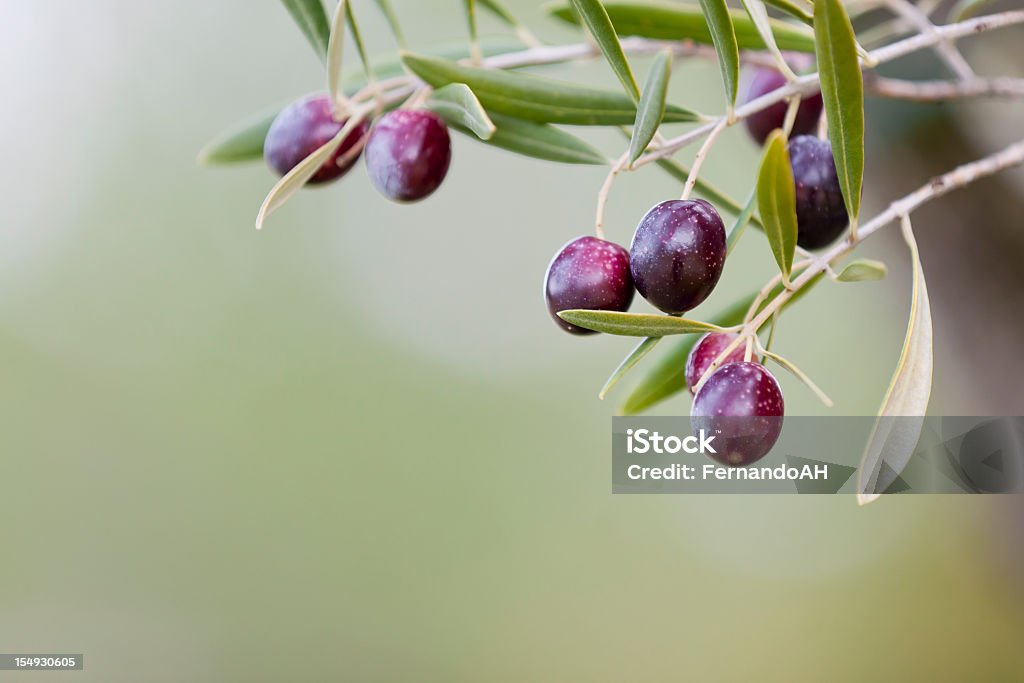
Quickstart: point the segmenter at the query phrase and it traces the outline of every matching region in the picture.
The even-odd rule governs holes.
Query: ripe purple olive
[[[331,103],[327,94],[312,94],[287,106],[275,119],[268,131],[264,145],[264,157],[269,166],[282,177],[304,159],[339,133],[345,122],[335,120]],[[356,163],[359,153],[348,154],[367,134],[370,125],[364,120],[347,135],[338,149],[317,171],[309,180],[307,184],[321,184],[340,178]]]
[[[707,333],[695,345],[689,354],[685,368],[686,381],[691,393],[695,393],[695,388],[699,381],[717,357],[738,337],[734,333]],[[745,347],[741,344],[728,355],[721,365],[744,361],[745,356]]]
[[[596,333],[570,324],[556,316],[559,311],[578,309],[626,311],[632,303],[634,288],[629,266],[629,253],[622,247],[614,243],[590,236],[583,236],[569,242],[556,255],[549,266],[545,278],[545,300],[551,316],[560,327],[570,333],[582,335]]]
[[[788,105],[782,101],[746,118],[745,123],[748,131],[753,139],[761,146],[773,130],[783,128]],[[746,103],[782,87],[786,84],[786,79],[781,73],[773,69],[759,67],[751,70],[748,78],[746,92],[742,102]],[[823,108],[822,97],[820,91],[810,96],[803,98],[798,108],[791,134],[792,136],[813,133],[816,127]]]
[[[448,129],[436,114],[424,110],[397,110],[384,115],[373,128],[366,146],[366,165],[372,182],[383,195],[396,202],[413,202],[426,198],[440,186],[448,171],[451,158],[451,144]]]
[[[840,187],[830,143],[811,136],[800,136],[793,139],[787,144],[795,183],[796,210],[798,222],[798,245],[806,249],[818,249],[828,246],[837,239],[850,222]]]
[[[784,401],[778,382],[770,372],[760,364],[752,362],[739,362],[722,366],[709,377],[694,399],[691,410],[691,424],[695,431],[702,429],[718,437],[715,442],[716,453],[708,455],[719,462],[731,466],[746,466],[762,458],[772,449],[781,433],[784,413]]]
[[[703,200],[673,200],[658,204],[647,213],[636,229],[630,250],[630,265],[633,279],[640,294],[652,304],[664,312],[671,314],[680,314],[695,308],[709,296],[721,276],[726,256],[726,235],[722,219],[712,205]]]

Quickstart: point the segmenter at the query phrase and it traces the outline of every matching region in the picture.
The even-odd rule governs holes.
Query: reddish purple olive
[[[346,122],[335,120],[331,102],[327,94],[313,94],[289,105],[278,114],[268,131],[264,145],[264,157],[268,165],[279,175],[285,175],[303,160],[338,134]],[[364,120],[346,136],[336,152],[324,162],[307,184],[321,184],[340,178],[354,165],[359,156],[359,152],[350,153],[357,144],[361,144],[369,129],[369,124]]]
[[[630,250],[631,273],[637,289],[644,298],[665,313],[680,314],[695,308],[711,294],[721,276],[726,256],[726,235],[722,219],[712,205],[703,200],[674,200],[660,203],[647,213],[637,227]]]
[[[773,130],[783,128],[788,105],[784,100],[746,118],[745,124],[750,135],[760,146]],[[747,103],[786,85],[786,79],[781,73],[773,69],[758,67],[751,70],[748,77],[746,91],[743,102]],[[791,134],[792,136],[813,133],[817,126],[823,107],[822,94],[818,91],[812,95],[803,98],[798,108]]]
[[[685,368],[686,381],[691,393],[695,393],[695,387],[716,358],[738,337],[735,333],[707,333],[695,345],[689,354]],[[724,359],[720,366],[743,361],[745,357],[745,346],[741,344]]]
[[[696,431],[702,429],[717,437],[714,443],[716,453],[708,455],[722,464],[732,466],[744,466],[760,460],[772,449],[781,434],[784,412],[784,402],[780,386],[774,376],[762,365],[752,362],[738,362],[720,367],[707,380],[694,399],[691,410],[691,426]]]
[[[850,222],[844,202],[830,143],[811,136],[800,136],[793,139],[787,144],[795,185],[796,210],[798,222],[798,245],[809,250],[824,248],[834,243]]]
[[[629,253],[622,247],[614,243],[590,236],[583,236],[568,242],[556,255],[549,266],[545,278],[545,300],[550,314],[557,324],[566,331],[578,335],[595,334],[592,331],[569,324],[557,316],[557,312],[575,309],[626,311],[630,307],[635,292],[629,266]]]
[[[372,129],[365,151],[366,163],[371,181],[384,196],[396,202],[414,202],[425,198],[437,190],[447,175],[451,159],[451,142],[447,127],[436,114],[423,110],[395,110],[383,116]]]

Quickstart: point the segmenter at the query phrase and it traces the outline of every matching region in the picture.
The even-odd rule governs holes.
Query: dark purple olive
[[[752,138],[761,146],[773,130],[783,128],[787,109],[787,102],[781,101],[746,118],[745,125]],[[781,73],[773,69],[757,67],[750,70],[743,103],[747,103],[786,85],[786,79]],[[819,91],[812,95],[803,98],[798,108],[791,134],[793,136],[814,133],[823,107],[821,92]]]
[[[692,394],[697,384],[714,361],[738,336],[732,333],[708,333],[697,342],[689,354],[685,369],[686,382]],[[741,344],[728,355],[720,365],[744,361],[745,356],[745,346]]]
[[[712,205],[703,200],[673,200],[658,204],[647,213],[636,229],[630,250],[630,264],[633,279],[640,294],[652,304],[664,312],[671,314],[680,314],[695,308],[709,296],[721,276],[726,256],[726,236],[722,219]]]
[[[590,334],[595,332],[569,324],[557,316],[558,311],[577,309],[625,311],[630,307],[634,294],[633,280],[630,273],[628,252],[622,247],[614,243],[590,236],[583,236],[568,242],[556,255],[549,266],[545,278],[545,300],[550,314],[557,324],[568,332],[581,335]]]
[[[279,175],[285,175],[300,162],[339,133],[345,122],[335,120],[330,99],[326,94],[312,94],[287,106],[275,119],[268,131],[264,145],[264,157],[269,166]],[[309,180],[307,184],[321,184],[340,178],[356,163],[359,153],[348,154],[352,149],[368,132],[369,124],[364,120],[347,135],[338,149]],[[344,157],[344,164],[338,163]]]
[[[691,410],[691,426],[696,431],[702,429],[717,436],[714,444],[715,454],[707,454],[720,463],[731,466],[744,466],[760,460],[772,449],[781,433],[784,413],[784,400],[778,382],[766,368],[756,362],[739,362],[722,366],[711,374],[694,399]]]
[[[372,129],[366,148],[366,165],[372,182],[383,195],[396,202],[413,202],[426,198],[440,186],[448,171],[451,158],[451,144],[448,129],[439,117],[432,112],[421,110],[397,110],[384,115]]]
[[[833,243],[850,223],[840,187],[830,143],[811,136],[800,136],[793,139],[787,144],[795,185],[796,210],[798,222],[798,246],[811,250],[823,248]]]

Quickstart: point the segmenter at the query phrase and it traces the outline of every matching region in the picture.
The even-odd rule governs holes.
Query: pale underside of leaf
[[[331,102],[337,104],[344,98],[342,90],[342,74],[344,51],[343,47],[346,18],[346,9],[348,0],[340,0],[332,22],[327,54],[327,87]]]
[[[863,505],[873,501],[880,497],[908,463],[917,446],[931,393],[933,366],[933,331],[928,292],[917,246],[909,222],[905,218],[903,233],[911,252],[913,269],[913,283],[909,321],[901,355],[864,453],[858,472],[858,502]]]
[[[317,171],[336,151],[344,140],[361,121],[363,117],[357,116],[352,116],[334,137],[303,160],[277,182],[268,194],[260,208],[256,221],[256,228],[261,230],[268,217],[285,203],[313,177]]]
[[[760,0],[742,0],[743,5],[762,38],[767,48],[775,58],[776,63],[780,69],[789,79],[795,77],[778,46],[774,35],[772,26],[764,2]]]
[[[464,84],[458,83],[448,85],[433,92],[427,103],[428,108],[438,114],[447,122],[452,125],[459,125],[469,130],[482,140],[490,140],[496,131],[496,127],[470,88]]]
[[[657,132],[664,115],[671,68],[671,55],[667,53],[660,53],[653,62],[641,96],[637,111],[637,116],[630,144],[629,161],[632,163],[641,157]]]
[[[699,332],[722,331],[717,325],[664,315],[629,313],[579,309],[559,312],[559,317],[571,324],[595,331],[622,336],[655,337]]]

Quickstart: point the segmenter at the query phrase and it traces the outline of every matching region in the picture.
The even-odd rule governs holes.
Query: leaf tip
[[[862,507],[874,502],[879,499],[881,494],[877,494],[857,493],[857,500],[858,506]]]

